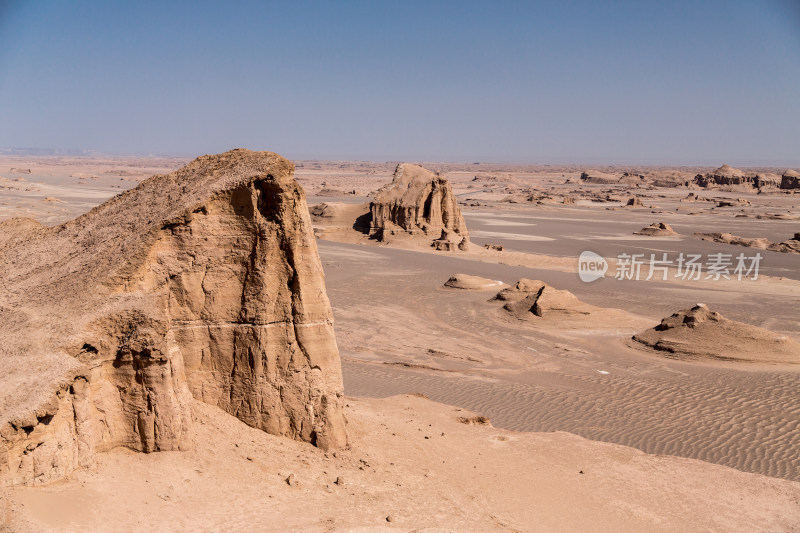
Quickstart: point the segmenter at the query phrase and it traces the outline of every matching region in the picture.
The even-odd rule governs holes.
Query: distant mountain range
[[[95,150],[69,149],[32,148],[14,148],[0,147],[0,155],[38,156],[95,156],[104,155],[103,153]]]

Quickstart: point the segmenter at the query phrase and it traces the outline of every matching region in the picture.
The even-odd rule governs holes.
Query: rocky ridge
[[[171,174],[154,176],[78,218],[56,227],[45,227],[30,219],[15,219],[1,224],[0,251],[6,269],[0,273],[0,473],[7,484],[38,484],[61,479],[76,468],[93,464],[96,453],[121,445],[144,452],[183,449],[191,419],[192,397],[219,407],[255,428],[312,443],[326,449],[346,445],[340,361],[333,331],[333,320],[303,190],[293,178],[294,164],[273,153],[235,150],[215,156],[203,156]]]

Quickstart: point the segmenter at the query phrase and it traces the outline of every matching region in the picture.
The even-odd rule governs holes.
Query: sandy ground
[[[43,488],[18,488],[10,492],[14,511],[11,531],[157,531],[598,531],[793,531],[800,522],[800,484],[748,474],[698,461],[644,454],[631,448],[592,442],[568,433],[518,433],[486,426],[461,424],[457,419],[473,417],[473,413],[409,396],[382,400],[350,399],[348,413],[351,449],[331,455],[309,445],[267,435],[206,404],[196,404],[192,451],[140,454],[121,449],[102,455],[96,470],[80,472],[69,481]]]
[[[792,531],[800,522],[800,397],[800,365],[678,361],[631,345],[629,338],[674,312],[702,302],[724,315],[800,341],[800,255],[762,251],[761,278],[756,281],[615,280],[612,275],[592,283],[581,282],[576,273],[578,253],[589,249],[610,259],[622,253],[754,254],[755,250],[693,238],[693,232],[725,232],[780,241],[800,230],[800,196],[772,192],[760,195],[740,190],[635,189],[646,207],[631,209],[621,207],[632,191],[620,186],[576,184],[580,168],[440,164],[427,167],[449,173],[477,251],[468,255],[325,240],[318,241],[334,313],[347,395],[350,399],[352,450],[327,458],[315,449],[258,433],[201,405],[197,409],[196,447],[190,453],[139,455],[120,449],[102,457],[98,469],[51,488],[13,490],[14,531],[156,530],[179,531],[421,529],[465,531],[642,530]],[[23,215],[51,224],[75,216],[123,188],[135,187],[137,176],[101,174],[128,169],[121,161],[71,160],[57,164],[38,158],[0,160],[1,185],[39,187],[28,191],[0,188],[0,218]],[[506,315],[488,292],[445,289],[442,284],[457,272],[512,284],[521,278],[540,279],[608,312],[590,317],[519,321]],[[393,163],[301,162],[296,171],[312,205],[321,201],[360,204],[392,175]],[[432,400],[489,416],[496,428],[458,424],[455,409],[414,398],[368,399],[422,392]],[[681,235],[664,238],[637,236],[632,233],[654,222],[667,222]],[[178,160],[131,160],[130,170],[161,172],[180,165]],[[689,192],[712,199],[745,199],[751,205],[717,208],[717,202],[683,202]],[[535,191],[557,199],[539,205],[519,199]],[[483,244],[503,244],[504,253],[481,252]],[[9,175],[10,167],[31,167],[31,175]],[[557,205],[566,194],[577,198],[575,205]],[[291,488],[284,480],[291,472],[301,483]],[[101,192],[85,194],[90,183]]]

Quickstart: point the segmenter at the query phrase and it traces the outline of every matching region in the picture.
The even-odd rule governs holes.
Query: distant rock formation
[[[506,302],[503,309],[519,319],[525,319],[533,317],[546,317],[562,315],[587,315],[592,311],[593,307],[582,302],[569,291],[556,289],[539,280],[533,280],[522,278],[513,287],[504,289],[497,294],[495,299]]]
[[[626,207],[643,207],[643,205],[640,198],[635,196],[631,197],[627,200]]]
[[[433,240],[432,245],[440,250],[469,249],[469,238],[465,223],[449,182],[444,178],[418,165],[405,163],[397,165],[392,182],[379,189],[370,205],[371,221],[371,236],[382,241],[389,241],[393,237],[402,237],[410,235],[421,235]]]
[[[664,319],[655,327],[632,337],[635,342],[681,359],[715,359],[733,361],[746,361],[792,363],[800,363],[800,344],[785,336],[754,326],[726,319],[703,304],[699,304],[689,309],[678,312]]]
[[[620,177],[616,175],[592,170],[588,170],[581,173],[580,180],[585,183],[598,184],[616,184],[620,181]]]
[[[781,178],[780,189],[800,189],[800,172],[793,170],[788,170],[783,173]]]
[[[779,185],[777,175],[749,173],[725,164],[712,172],[704,174],[697,174],[693,180],[695,185],[705,188],[721,186],[745,186],[749,188],[765,188],[776,187]]]
[[[704,240],[760,249],[785,253],[800,253],[800,233],[795,233],[792,238],[779,243],[775,243],[766,238],[749,238],[737,236],[729,233],[701,233],[697,232],[694,236]]]
[[[663,223],[654,223],[649,226],[642,229],[633,233],[637,235],[654,236],[675,236],[679,234],[674,231],[672,227],[667,224]]]
[[[1,287],[0,302],[0,476],[9,484],[38,484],[60,479],[79,466],[91,465],[97,452],[120,446],[146,452],[183,449],[187,444],[193,398],[219,407],[255,428],[315,444],[326,449],[346,445],[340,361],[333,330],[333,320],[303,190],[293,178],[293,164],[274,153],[237,150],[214,156],[203,156],[171,174],[152,177],[76,219],[56,227],[45,227],[30,219],[16,219],[0,224]]]
[[[456,274],[448,279],[443,285],[448,288],[467,290],[496,290],[505,284],[502,281],[494,280],[466,274]]]

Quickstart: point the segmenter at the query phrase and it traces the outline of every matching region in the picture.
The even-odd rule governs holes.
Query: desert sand
[[[433,187],[405,206],[397,197],[382,202],[376,193],[398,177],[398,163],[297,162],[294,176],[305,190],[332,312],[344,387],[348,444],[335,452],[264,432],[216,402],[187,400],[186,449],[143,454],[118,446],[96,454],[96,463],[40,487],[17,484],[7,489],[5,514],[11,531],[160,530],[329,530],[574,531],[794,530],[800,522],[800,398],[800,364],[792,357],[758,357],[766,339],[800,340],[800,264],[795,254],[697,239],[693,233],[728,233],[780,243],[797,232],[800,199],[793,188],[779,188],[787,169],[659,168],[428,164],[413,174],[438,183],[448,212],[459,210],[458,232],[426,211]],[[46,224],[63,223],[107,198],[99,195],[92,201],[49,189],[51,182],[72,190],[103,164],[123,169],[122,161],[71,160],[58,167],[47,158],[0,160],[0,168],[30,168],[29,191],[7,196],[6,219],[20,211]],[[752,345],[721,346],[707,335],[699,342],[729,354],[679,359],[632,340],[674,313],[698,302],[760,333]],[[762,253],[758,277],[678,278],[675,264],[653,276],[646,266],[638,279],[615,279],[620,254],[666,256],[754,253]],[[577,256],[588,249],[608,259],[609,272],[592,284],[579,281]],[[370,215],[383,211],[396,237],[382,242]],[[405,221],[411,204],[422,208],[412,224],[399,224],[391,205],[403,206]],[[130,167],[173,169],[184,162],[131,160]],[[676,233],[633,235],[656,220]],[[435,246],[444,236],[453,246]],[[139,183],[118,180],[124,189]]]

